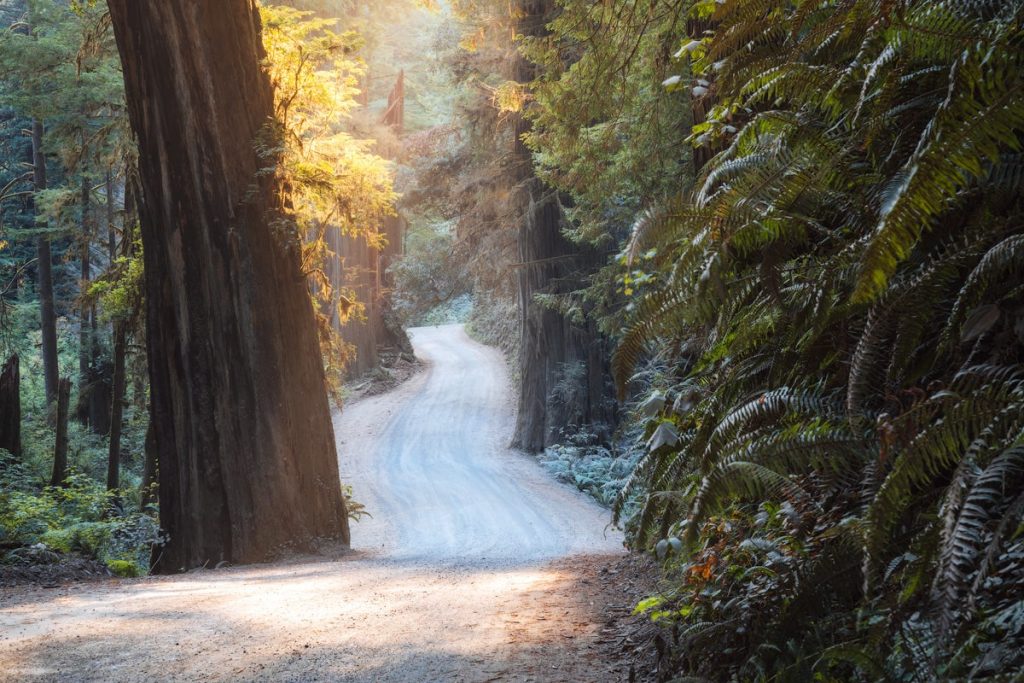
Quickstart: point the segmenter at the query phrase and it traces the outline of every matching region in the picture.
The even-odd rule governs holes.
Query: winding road
[[[581,494],[554,482],[531,458],[508,449],[515,415],[504,360],[499,352],[470,340],[460,324],[409,330],[417,356],[427,368],[394,393],[362,401],[339,415],[336,421],[342,476],[354,480],[355,494],[383,524],[359,524],[353,533],[354,548],[384,546],[388,558],[428,563],[529,562],[587,552],[615,552],[622,548],[621,534],[605,529],[610,515]]]
[[[554,482],[531,458],[508,449],[514,413],[505,364],[500,354],[469,339],[460,325],[412,329],[410,336],[425,369],[392,392],[359,401],[334,416],[342,476],[373,517],[353,525],[353,551],[334,558],[304,557],[272,564],[192,572],[178,576],[0,590],[0,681],[323,681],[380,682],[601,681],[625,680],[626,673],[598,655],[610,611],[629,608],[610,604],[600,589],[600,574],[623,555],[621,534],[607,527],[608,513],[578,492]]]

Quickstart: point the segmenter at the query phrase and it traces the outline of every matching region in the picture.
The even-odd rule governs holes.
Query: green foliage
[[[366,67],[357,56],[363,39],[352,30],[341,34],[333,30],[338,21],[318,18],[311,13],[285,6],[265,5],[260,7],[267,66],[275,92],[275,122],[260,150],[276,164],[271,170],[282,178],[280,204],[290,215],[283,236],[301,244],[301,267],[308,276],[318,315],[322,351],[332,387],[338,389],[352,349],[340,339],[331,320],[358,316],[360,304],[346,292],[337,290],[325,271],[325,263],[334,256],[327,238],[328,230],[364,240],[373,248],[384,244],[380,226],[383,218],[393,214],[396,197],[389,163],[374,151],[375,141],[354,137],[350,120],[358,104],[359,84]]]
[[[100,305],[104,319],[111,321],[137,321],[144,309],[144,258],[141,239],[136,239],[130,250],[129,255],[118,257],[110,264],[103,276],[92,282],[86,296]]]
[[[405,250],[401,259],[389,269],[394,281],[394,291],[392,295],[392,307],[405,325],[429,325],[464,321],[456,318],[467,313],[465,302],[470,286],[464,258],[458,253],[458,246],[450,222],[412,222],[406,236]]]
[[[597,436],[581,429],[572,434],[565,443],[547,448],[539,457],[540,463],[560,481],[575,487],[594,498],[599,504],[611,508],[615,503],[642,453],[641,449],[631,448],[633,434],[624,434],[620,443],[611,448],[601,444]],[[634,499],[627,503],[627,514],[633,510]]]
[[[694,126],[689,141],[707,159],[692,190],[681,173],[677,191],[640,213],[621,259],[623,288],[636,289],[613,366],[622,390],[645,388],[638,402],[648,447],[620,497],[620,509],[639,494],[643,502],[628,521],[636,546],[659,549],[675,590],[657,612],[678,634],[670,669],[719,680],[979,680],[1024,666],[1024,624],[1015,610],[1024,578],[1018,562],[1024,510],[1021,451],[1024,446],[1024,302],[1019,161],[1024,132],[1023,9],[1018,2],[797,2],[695,2],[689,24],[696,33],[681,39],[666,101],[685,88],[707,119]],[[677,538],[681,553],[664,550]]]
[[[523,41],[523,54],[537,65],[538,77],[531,83],[525,108],[532,127],[523,137],[534,153],[536,175],[574,200],[566,210],[576,239],[618,245],[644,202],[668,193],[688,170],[684,141],[691,117],[680,96],[666,97],[661,86],[671,66],[671,44],[683,33],[685,21],[685,4],[663,0],[645,0],[627,5],[576,0],[559,0],[559,9],[547,27],[551,35]]]
[[[372,515],[366,510],[365,505],[353,499],[353,489],[351,485],[342,485],[342,492],[344,497],[347,514],[350,520],[354,522],[358,522],[364,517],[368,517],[372,518]]]
[[[24,466],[7,457],[0,465],[0,544],[15,548],[7,561],[18,561],[18,548],[41,546],[60,553],[76,553],[106,562],[110,566],[115,563],[126,572],[130,569],[135,573],[122,575],[139,575],[146,572],[139,567],[148,568],[151,548],[162,541],[158,526],[152,517],[141,513],[111,514],[118,501],[133,495],[130,491],[109,491],[90,477],[80,474],[71,474],[66,487],[36,489],[34,479]]]
[[[114,575],[124,578],[133,578],[143,576],[146,572],[140,569],[140,567],[133,562],[128,560],[111,560],[107,562],[107,566]]]
[[[125,109],[123,80],[105,3],[98,2],[74,11],[65,3],[29,0],[20,21],[0,30],[0,71],[5,89],[5,102],[19,113],[46,121],[49,146],[66,168],[78,170],[82,165],[100,168],[121,161],[132,145]]]

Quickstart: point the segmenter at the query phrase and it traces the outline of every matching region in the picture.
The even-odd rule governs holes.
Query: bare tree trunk
[[[89,425],[91,395],[95,381],[93,366],[95,351],[93,344],[91,306],[85,300],[91,278],[91,227],[89,213],[91,206],[91,195],[88,178],[83,172],[81,180],[81,205],[80,284],[80,293],[81,303],[79,327],[79,392],[76,410],[76,420],[83,425]]]
[[[158,503],[158,470],[157,447],[153,420],[151,418],[146,432],[144,448],[145,452],[144,467],[142,477],[140,497],[140,510],[145,511]]]
[[[88,423],[91,430],[96,434],[104,435],[109,434],[110,428],[111,394],[113,377],[113,364],[109,358],[100,357],[97,340],[98,330],[96,324],[96,312],[92,312],[93,322],[92,331],[94,352],[90,370],[88,390]]]
[[[68,430],[71,383],[70,378],[61,378],[59,382],[56,405],[56,434],[53,467],[50,486],[64,486],[67,478],[68,462]]]
[[[106,488],[111,491],[119,488],[119,474],[125,385],[126,325],[122,320],[115,324],[113,349],[114,363],[111,404],[110,433]]]
[[[139,140],[142,189],[141,223],[145,255],[148,354],[160,485],[160,521],[171,537],[158,559],[158,571],[173,571],[220,562],[262,561],[282,548],[311,549],[324,537],[348,542],[348,525],[339,481],[335,446],[312,307],[298,258],[299,242],[281,207],[280,181],[266,169],[276,161],[257,152],[260,140],[266,141],[274,104],[268,77],[259,65],[263,57],[258,10],[252,0],[162,0],[158,2],[110,0],[109,6],[123,65],[131,120]]]
[[[81,181],[81,204],[82,216],[81,220],[80,289],[80,295],[83,299],[88,290],[91,274],[91,253],[90,249],[92,236],[89,217],[91,194],[87,176],[83,175]],[[81,305],[80,318],[79,378],[80,382],[80,390],[88,384],[91,359],[90,313],[92,308],[83,300]]]
[[[114,184],[112,171],[108,169],[105,175],[105,219],[107,230],[107,237],[108,257],[111,264],[115,260],[116,254],[115,208],[114,207]]]
[[[17,457],[21,457],[21,437],[20,370],[20,360],[18,354],[13,354],[4,364],[0,373],[0,449],[6,450]]]
[[[48,235],[41,235],[37,238],[38,276],[38,293],[40,302],[41,331],[45,391],[48,406],[57,399],[58,385],[58,368],[56,322],[53,287],[52,260],[50,241]],[[40,121],[34,119],[32,129],[32,143],[34,190],[40,192],[47,189],[46,166],[42,146],[43,126]]]

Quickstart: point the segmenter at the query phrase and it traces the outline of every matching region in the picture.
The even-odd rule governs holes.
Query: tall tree
[[[530,128],[527,120],[520,111],[514,121],[515,134],[512,169],[513,180],[522,191],[518,241],[522,264],[518,271],[519,301],[521,316],[520,367],[521,375],[519,405],[514,440],[515,445],[528,451],[537,452],[562,440],[566,429],[573,425],[608,426],[615,420],[614,408],[609,399],[610,389],[605,380],[608,362],[605,343],[593,322],[575,321],[538,298],[565,294],[584,285],[584,277],[596,271],[603,264],[603,257],[588,246],[575,243],[565,237],[562,206],[557,193],[546,187],[534,174],[530,151],[523,140]],[[540,38],[548,32],[547,23],[553,15],[555,4],[552,0],[520,0],[516,31],[527,38]],[[511,77],[519,83],[529,83],[537,77],[537,65],[518,53],[512,64]]]
[[[51,247],[49,235],[44,232],[37,237],[37,270],[40,306],[43,363],[47,403],[51,404],[57,399],[58,387],[58,365],[56,323],[56,315],[54,302]],[[46,160],[43,150],[43,123],[34,119],[32,129],[32,154],[34,191],[38,193],[47,190]]]
[[[69,405],[71,386],[70,378],[59,378],[57,396],[55,402],[55,415],[56,429],[53,464],[50,485],[54,487],[66,485],[68,473],[68,450],[69,446],[68,433]]]
[[[131,119],[139,139],[143,197],[141,219],[145,259],[148,344],[155,438],[159,462],[161,522],[171,537],[159,558],[157,570],[170,571],[221,561],[242,562],[262,559],[284,546],[310,548],[323,536],[348,541],[348,530],[312,306],[299,262],[300,246],[294,224],[282,206],[284,184],[267,149],[273,148],[273,93],[262,63],[260,16],[252,0],[167,0],[159,3],[113,0],[109,5],[123,65]]]
[[[80,306],[79,329],[79,400],[76,410],[76,419],[83,425],[89,425],[89,407],[94,379],[94,367],[96,363],[95,342],[92,332],[92,304],[83,297]],[[93,237],[90,222],[91,190],[88,176],[82,172],[80,194],[81,224],[80,247],[81,256],[80,263],[80,287],[83,292],[87,290],[91,279],[91,242]]]

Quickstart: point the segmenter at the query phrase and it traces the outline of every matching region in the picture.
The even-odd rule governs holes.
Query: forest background
[[[1024,493],[1024,303],[1020,157],[1024,119],[1022,4],[1008,0],[695,1],[457,0],[445,5],[314,1],[264,9],[265,36],[296,214],[330,382],[339,401],[353,351],[345,330],[366,323],[357,287],[329,267],[340,234],[381,248],[381,223],[397,212],[407,225],[386,292],[396,326],[467,320],[473,335],[506,351],[520,394],[515,445],[538,456],[558,476],[612,507],[636,549],[650,551],[663,567],[664,590],[639,606],[657,625],[662,674],[722,680],[921,680],[1004,676],[1024,665]],[[117,54],[102,1],[82,5],[40,0],[6,0],[0,4],[0,221],[0,274],[5,368],[0,397],[20,378],[18,410],[4,410],[0,538],[6,563],[36,563],[71,552],[130,576],[148,571],[151,545],[161,542],[151,491],[157,464],[146,446],[148,411],[134,144],[128,128]],[[380,116],[400,70],[408,97],[403,131],[382,124]]]

